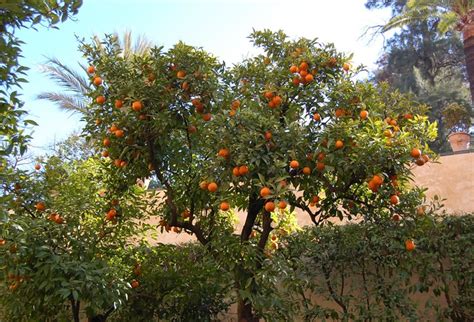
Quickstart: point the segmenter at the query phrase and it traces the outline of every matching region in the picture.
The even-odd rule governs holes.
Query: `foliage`
[[[352,219],[355,214],[362,214],[367,221],[376,221],[395,212],[409,212],[419,204],[420,192],[407,186],[413,161],[424,164],[429,158],[414,160],[410,153],[413,148],[421,148],[425,154],[431,153],[426,144],[436,138],[436,127],[425,118],[426,106],[414,104],[409,98],[383,84],[379,86],[350,80],[357,70],[350,71],[349,58],[336,51],[333,45],[306,39],[289,40],[284,33],[265,30],[253,32],[249,39],[264,53],[228,68],[204,50],[179,43],[168,50],[153,47],[148,55],[124,56],[116,38],[110,35],[100,44],[83,42],[81,48],[89,63],[91,90],[88,94],[91,102],[87,108],[85,134],[102,150],[113,176],[127,184],[134,184],[137,178],[155,175],[164,188],[164,198],[152,205],[156,214],[162,216],[162,229],[194,234],[201,243],[212,245],[223,237],[225,246],[237,252],[231,257],[228,251],[215,251],[216,258],[226,254],[225,260],[234,272],[238,302],[251,320],[249,300],[255,290],[252,281],[258,273],[265,254],[269,254],[279,246],[269,238],[280,228],[271,213],[291,214],[295,208],[303,209],[317,225],[331,217]],[[233,234],[230,207],[246,212],[239,236]],[[378,184],[369,184],[377,173]]]
[[[218,314],[226,312],[230,304],[231,273],[218,266],[211,255],[203,246],[196,244],[180,245],[180,246],[160,244],[154,247],[135,249],[133,253],[134,263],[139,269],[131,278],[136,278],[140,284],[136,291],[131,293],[127,302],[117,313],[112,316],[113,321],[199,321],[214,321]]]
[[[0,310],[5,316],[1,319],[6,321],[41,320],[45,317],[57,320],[74,318],[77,322],[81,302],[88,315],[95,316],[121,304],[130,288],[127,271],[132,269],[123,262],[123,250],[130,245],[132,236],[137,237],[146,226],[141,225],[139,220],[146,218],[146,211],[143,204],[144,194],[138,186],[125,187],[108,173],[101,161],[93,158],[66,162],[57,156],[51,156],[41,163],[42,170],[37,170],[33,173],[26,171],[16,171],[16,180],[2,187],[11,198],[7,206],[9,210],[0,223],[0,287],[4,288],[0,302]],[[116,216],[106,217],[111,209],[115,209]]]
[[[471,122],[470,114],[468,110],[464,106],[460,106],[458,103],[453,103],[446,106],[443,110],[443,116],[445,120],[446,125],[450,130],[452,132],[468,132]]]
[[[277,273],[284,285],[280,288],[280,297],[291,299],[295,306],[286,308],[295,316],[303,316],[305,321],[311,321],[329,319],[363,321],[368,319],[379,320],[440,320],[467,321],[473,318],[474,281],[473,277],[474,257],[472,246],[474,239],[472,228],[474,218],[472,215],[439,217],[429,215],[431,209],[423,208],[423,213],[403,218],[399,221],[386,221],[375,224],[365,223],[339,226],[309,227],[302,232],[291,236],[285,240],[285,246],[266,267],[275,273],[275,263],[283,263],[289,266]],[[405,249],[405,242],[408,238],[415,241],[416,249],[410,252]],[[271,306],[263,306],[259,309],[267,311],[271,320]]]

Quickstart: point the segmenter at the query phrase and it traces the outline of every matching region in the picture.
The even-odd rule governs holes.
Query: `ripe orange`
[[[230,155],[230,153],[228,149],[224,148],[220,149],[218,152],[218,156],[225,158],[228,158]]]
[[[218,188],[218,186],[215,182],[211,182],[207,187],[208,191],[214,193],[212,192],[216,192]]]
[[[240,167],[234,167],[232,171],[232,173],[233,175],[238,177],[239,175],[240,177],[239,168]]]
[[[231,108],[235,110],[239,108],[241,104],[242,103],[238,100],[234,100],[231,105]]]
[[[102,152],[102,156],[104,157],[108,157],[109,156],[109,152],[106,150]]]
[[[124,131],[122,130],[117,130],[114,132],[115,136],[120,138],[124,136]]]
[[[202,106],[202,104],[199,98],[193,98],[191,101],[192,105],[196,107],[201,106]]]
[[[91,65],[91,67],[90,65],[87,69],[87,73],[91,74],[95,73],[95,67]]]
[[[392,205],[397,205],[399,202],[400,201],[398,196],[397,195],[393,195],[390,197],[390,201]]]
[[[105,138],[103,141],[103,145],[106,147],[109,147],[111,144],[111,142],[109,138]]]
[[[97,78],[96,76],[93,80],[94,85],[99,86],[102,84],[102,80],[101,78],[97,76]]]
[[[430,159],[428,155],[424,154],[422,154],[421,157],[423,159],[424,163],[430,162],[429,161]]]
[[[414,158],[418,158],[420,157],[422,153],[420,149],[415,148],[414,147],[411,151],[410,155]]]
[[[270,141],[272,138],[272,133],[270,131],[266,131],[264,134],[265,139],[268,141]]]
[[[106,99],[105,97],[101,95],[102,96],[99,96],[96,98],[96,102],[99,104],[104,104],[106,100]]]
[[[131,285],[132,288],[138,288],[140,284],[137,280],[133,279],[135,280],[132,280]]]
[[[40,170],[41,169],[41,165],[39,164],[37,164],[34,166],[35,170]]]
[[[385,137],[389,138],[393,136],[393,132],[389,129],[387,129],[383,132]]]
[[[44,211],[46,208],[46,206],[44,202],[40,202],[36,203],[35,207],[37,211]]]
[[[302,78],[302,79],[306,79],[305,78],[308,74],[307,70],[300,70],[300,71],[299,73]]]
[[[305,77],[305,81],[308,82],[308,83],[313,81],[314,79],[313,75],[311,74],[307,74]]]
[[[271,100],[275,95],[272,91],[266,91],[265,93],[264,91],[264,96],[267,100]]]
[[[260,196],[263,198],[264,198],[271,194],[271,190],[267,187],[262,187],[264,188],[261,188],[260,192]]]
[[[181,87],[184,91],[188,91],[190,87],[189,83],[186,81],[182,83]]]
[[[223,211],[228,211],[230,208],[230,206],[228,202],[222,202],[220,205],[220,209]]]
[[[325,158],[325,153],[323,152],[319,152],[321,153],[318,153],[317,157],[318,161],[323,161]]]
[[[338,118],[342,117],[342,115],[343,117],[345,113],[343,109],[339,108],[335,110],[335,116]]]
[[[207,122],[208,120],[209,122],[212,118],[212,115],[209,113],[204,114],[202,115],[202,119]]]
[[[335,144],[335,148],[338,149],[340,149],[344,147],[344,144],[342,140],[337,140]]]
[[[268,201],[265,205],[264,207],[267,212],[273,212],[275,209],[275,203],[271,201]]]
[[[299,162],[295,160],[292,160],[289,165],[290,165],[290,168],[295,169],[299,167]]]
[[[176,77],[180,79],[182,79],[186,76],[186,72],[183,70],[181,70],[177,72]]]
[[[413,115],[409,113],[405,113],[407,114],[404,114],[404,118],[407,119],[412,119],[413,117]]]
[[[283,210],[284,209],[287,207],[287,203],[283,200],[282,200],[278,203],[278,207]]]
[[[343,65],[343,69],[346,73],[347,72],[349,71],[351,66],[350,65],[349,63],[344,63]]]
[[[229,111],[229,116],[232,117],[236,115],[236,110],[233,110]]]
[[[372,180],[370,180],[368,184],[369,189],[373,192],[377,192],[380,186],[374,181]]]
[[[96,118],[95,123],[97,126],[101,124],[102,122],[102,120],[101,119],[97,119]]]
[[[123,101],[121,100],[116,99],[114,104],[116,108],[121,108],[123,105]]]
[[[313,118],[315,121],[319,122],[321,119],[321,117],[319,113],[314,113]]]
[[[115,133],[115,130],[116,132],[119,128],[118,129],[117,125],[113,124],[112,125],[109,129],[110,134],[111,133]]]
[[[110,221],[110,220],[114,219],[117,214],[116,210],[113,208],[112,208],[107,212],[106,217],[106,219]]]
[[[120,159],[116,159],[115,161],[114,159],[114,164],[116,167],[120,167],[121,165],[122,160]]]
[[[0,239],[0,246],[4,246],[6,244],[6,240],[4,239]]]
[[[205,190],[209,189],[208,188],[208,184],[209,185],[207,181],[201,181],[199,185],[200,189]]]
[[[242,175],[246,175],[249,171],[249,170],[248,166],[244,165],[241,165],[238,169],[239,175],[244,176]]]
[[[392,220],[397,222],[401,220],[401,219],[400,215],[396,214],[395,213],[392,217]]]
[[[390,125],[394,127],[397,126],[398,123],[397,122],[395,119],[391,119],[389,123]]]
[[[54,221],[54,222],[58,224],[62,224],[64,223],[64,219],[59,215],[57,215],[57,216]]]
[[[298,67],[294,65],[293,64],[290,68],[290,73],[297,73],[298,71]]]
[[[132,109],[137,112],[141,110],[143,107],[142,103],[140,102],[142,101],[134,101],[132,104]]]
[[[299,69],[302,70],[308,70],[309,66],[304,60],[299,66]]]
[[[182,218],[186,219],[190,217],[191,216],[191,212],[190,211],[186,209],[187,210],[184,210],[181,214]]]
[[[369,111],[363,110],[360,112],[360,118],[364,120],[367,119],[369,113],[367,112]]]
[[[319,196],[318,195],[314,195],[316,196],[313,196],[311,201],[312,203],[317,204],[320,200]]]
[[[276,96],[274,97],[273,97],[272,101],[276,108],[277,107],[280,105],[281,105],[282,102],[282,98],[280,96]]]
[[[325,163],[319,161],[318,163],[317,161],[316,167],[318,171],[323,171],[325,168]]]
[[[303,171],[303,174],[308,175],[312,174],[311,173],[311,168],[309,167],[304,167],[302,171]]]
[[[416,246],[413,240],[411,239],[407,239],[405,242],[405,246],[406,250],[410,252],[414,250],[416,247]]]
[[[383,177],[379,175],[374,175],[371,181],[373,181],[376,183],[374,184],[381,185],[382,185],[383,181]]]
[[[416,159],[415,163],[419,166],[423,166],[425,163],[425,161],[421,158],[417,158],[419,159]]]
[[[298,86],[300,83],[300,78],[298,77],[294,77],[292,81],[293,85]]]

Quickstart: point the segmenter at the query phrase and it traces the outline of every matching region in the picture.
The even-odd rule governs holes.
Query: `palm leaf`
[[[89,88],[89,83],[88,79],[69,67],[60,62],[57,58],[48,58],[47,63],[40,65],[40,70],[48,76],[52,80],[59,85],[69,91],[77,94],[84,95],[88,92]],[[83,66],[80,67],[84,68]]]
[[[87,112],[86,105],[83,97],[74,95],[70,95],[56,92],[43,92],[37,95],[37,99],[42,99],[50,101],[55,103],[63,110],[73,113],[77,113],[86,114]]]

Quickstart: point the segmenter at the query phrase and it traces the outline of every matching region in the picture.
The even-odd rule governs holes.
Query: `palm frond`
[[[40,70],[45,74],[52,80],[59,85],[73,93],[77,94],[84,95],[88,92],[89,88],[89,83],[87,79],[76,71],[66,65],[62,63],[56,58],[49,58],[45,64],[40,65]]]
[[[36,96],[37,99],[42,99],[50,101],[56,103],[60,109],[73,113],[77,113],[86,114],[87,112],[86,105],[83,98],[81,96],[73,95],[69,95],[61,93],[55,92],[43,92]]]

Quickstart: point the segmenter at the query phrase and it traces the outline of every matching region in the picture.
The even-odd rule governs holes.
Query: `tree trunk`
[[[466,67],[470,88],[471,98],[471,102],[474,102],[474,11],[469,12],[469,22],[464,25],[462,29],[464,49],[465,58],[466,62]]]
[[[239,297],[237,312],[238,312],[238,321],[241,322],[259,322],[259,318],[255,316],[253,312],[251,303],[245,302]]]

